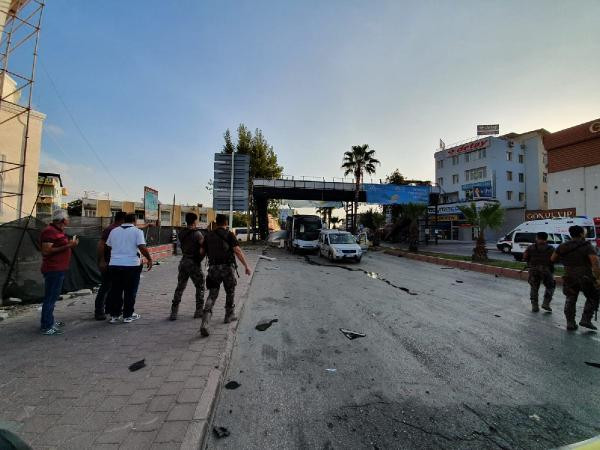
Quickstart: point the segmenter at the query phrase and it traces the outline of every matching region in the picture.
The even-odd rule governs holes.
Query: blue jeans
[[[52,272],[48,272],[43,274],[45,282],[45,294],[42,307],[41,322],[41,329],[46,330],[52,328],[54,324],[54,318],[53,313],[56,302],[61,294],[63,282],[65,277],[65,271],[54,271]]]

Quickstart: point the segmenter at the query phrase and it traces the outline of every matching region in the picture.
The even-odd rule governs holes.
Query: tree
[[[331,218],[332,212],[334,208],[332,207],[321,207],[316,209],[317,213],[321,215],[323,223],[325,223],[329,226],[331,222]]]
[[[487,228],[494,229],[498,229],[502,226],[504,219],[504,212],[499,203],[487,204],[482,208],[478,210],[474,202],[467,206],[459,206],[460,211],[462,212],[468,222],[479,229],[475,247],[473,250],[472,260],[478,262],[483,262],[488,261],[488,258],[484,233]]]
[[[336,225],[342,220],[338,217],[337,217],[333,216],[335,217],[330,217],[330,222],[333,226],[333,229],[336,229]]]
[[[235,151],[235,147],[232,141],[231,135],[229,129],[228,128],[224,134],[224,138],[225,142],[222,149],[222,153],[229,154],[233,153]]]
[[[384,225],[385,221],[385,217],[382,213],[372,210],[374,209],[369,209],[368,211],[362,214],[361,213],[360,222],[364,227],[368,228],[373,231],[377,231],[380,227]]]
[[[345,152],[343,162],[341,166],[344,170],[344,175],[346,176],[352,174],[355,180],[355,195],[353,209],[352,232],[356,232],[356,219],[358,211],[358,206],[360,187],[365,172],[372,175],[376,172],[376,165],[381,163],[374,156],[375,150],[369,148],[367,144],[352,146],[351,150]]]
[[[400,173],[399,169],[395,169],[392,173],[387,176],[385,180],[387,184],[403,185],[407,184],[406,178]],[[392,222],[395,222],[398,218],[401,212],[401,205],[384,205],[384,212],[385,214],[388,210],[392,212],[391,213]]]
[[[426,211],[428,205],[420,204],[409,203],[405,205],[402,205],[401,210],[402,217],[410,220],[408,235],[409,251],[412,252],[418,252],[419,233],[418,220]]]

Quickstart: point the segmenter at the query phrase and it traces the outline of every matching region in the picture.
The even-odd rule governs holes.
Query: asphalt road
[[[367,254],[360,265],[342,264],[344,268],[310,265],[304,258],[271,249],[268,254],[279,258],[274,262],[260,261],[241,321],[226,381],[235,381],[241,384],[236,390],[223,389],[212,425],[227,427],[231,435],[217,440],[212,434],[207,449],[330,449],[461,448],[546,449],[600,435],[600,406],[600,369],[586,365],[584,361],[600,363],[600,335],[587,331],[568,332],[564,330],[563,295],[557,293],[553,313],[530,313],[527,283],[407,260],[379,253]],[[339,331],[340,327],[360,332],[367,336],[350,341]],[[254,328],[259,322],[279,319],[263,332]],[[319,264],[330,264],[320,257],[309,257]],[[364,269],[368,273],[345,269]]]

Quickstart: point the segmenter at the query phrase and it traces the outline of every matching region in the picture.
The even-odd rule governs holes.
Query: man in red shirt
[[[55,304],[59,297],[61,292],[65,274],[69,267],[71,255],[71,249],[78,245],[78,241],[75,237],[70,241],[63,231],[68,224],[68,215],[66,211],[62,210],[57,210],[53,212],[52,221],[41,233],[41,250],[43,259],[42,264],[41,271],[44,277],[45,287],[45,293],[42,307],[41,324],[41,330],[44,335],[53,335],[62,334],[60,328],[64,325],[60,322],[55,322],[53,314]]]
[[[110,260],[111,249],[106,244],[111,231],[124,223],[126,213],[122,211],[115,212],[115,214],[113,223],[103,230],[101,236],[97,249],[97,260],[99,269],[101,273],[101,285],[98,291],[95,301],[95,320],[106,320],[106,301],[112,284],[108,267]]]

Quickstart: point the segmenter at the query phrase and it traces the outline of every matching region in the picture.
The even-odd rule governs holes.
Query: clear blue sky
[[[433,154],[441,137],[447,144],[473,136],[477,123],[500,123],[501,132],[522,131],[543,127],[552,131],[600,117],[600,25],[600,1],[413,1],[202,1],[190,0],[86,1],[50,0],[45,10],[35,97],[36,107],[47,114],[41,169],[62,171],[71,191],[109,191],[112,198],[141,199],[144,184],[157,188],[162,202],[170,202],[176,192],[178,201],[209,203],[209,195],[204,187],[212,174],[212,154],[221,149],[223,132],[243,122],[250,128],[261,128],[275,149],[287,175],[341,176],[340,164],[343,152],[354,144],[369,143],[382,162],[377,179],[397,168],[408,177],[433,179]],[[46,70],[86,136],[121,186],[117,187],[84,142],[52,88]]]

